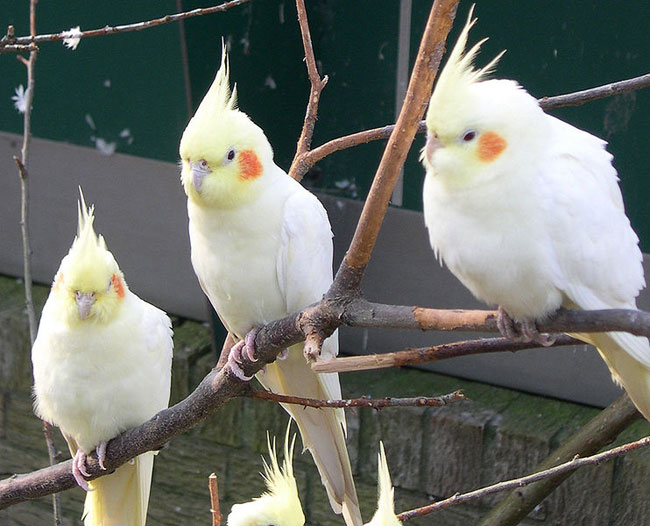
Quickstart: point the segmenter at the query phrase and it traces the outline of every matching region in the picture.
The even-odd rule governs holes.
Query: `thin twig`
[[[571,106],[579,106],[592,101],[617,95],[622,93],[650,87],[650,73],[633,78],[608,84],[594,88],[557,96],[538,98],[539,105],[545,110]],[[377,140],[387,140],[395,127],[394,123],[381,127],[358,132],[331,140],[304,154],[301,158],[301,163],[299,168],[299,176],[303,175],[317,163],[324,158],[336,152]],[[426,123],[423,119],[419,124],[417,134],[426,133]]]
[[[82,38],[95,37],[143,30],[188,18],[221,12],[246,3],[252,0],[232,0],[218,5],[164,16],[160,18],[131,24],[115,26],[106,26],[102,28],[80,32],[75,38]],[[27,45],[31,43],[37,43],[55,41],[61,41],[70,37],[68,31],[63,31],[59,33],[36,35],[10,38],[7,34],[0,42],[0,52],[13,51],[9,46],[23,45]]]
[[[216,474],[212,473],[209,477],[209,490],[210,494],[211,504],[212,526],[221,526],[222,516],[220,510],[218,483]]]
[[[539,101],[540,106],[545,110],[563,107],[574,106],[580,106],[588,102],[617,95],[623,93],[650,87],[650,73],[636,77],[616,82],[593,88],[564,95],[549,97],[542,97]]]
[[[316,362],[312,365],[312,370],[317,373],[350,372],[407,366],[478,354],[483,354],[499,352],[514,352],[527,349],[538,348],[540,344],[533,342],[515,342],[506,338],[493,338],[489,339],[472,340],[421,348],[409,348],[401,351],[377,354],[343,357],[334,358]],[[580,344],[584,343],[567,335],[559,335],[552,347]]]
[[[258,390],[251,390],[246,396],[253,398],[280,403],[299,405],[306,407],[325,408],[341,408],[364,407],[378,410],[388,407],[438,407],[447,405],[451,403],[467,399],[461,391],[458,391],[440,396],[430,397],[393,398],[389,397],[377,399],[373,399],[369,397],[363,397],[354,399],[332,400],[323,400],[284,395]]]
[[[21,159],[15,156],[13,158],[18,168],[21,192],[21,217],[20,221],[23,246],[25,305],[28,319],[30,340],[32,347],[36,338],[37,326],[35,311],[33,300],[31,262],[32,253],[29,229],[29,175],[28,171],[29,155],[29,148],[31,140],[31,120],[35,81],[35,65],[37,57],[37,46],[29,45],[31,49],[28,60],[24,62],[27,69],[27,89],[25,93],[25,107],[23,123],[23,142],[21,150]],[[54,465],[56,461],[56,451],[52,437],[51,426],[48,422],[42,421],[43,431],[50,465]],[[59,526],[61,522],[61,511],[60,498],[59,494],[53,494],[52,499],[54,525]],[[30,0],[30,35],[34,36],[36,32],[36,6],[37,0]],[[11,26],[8,30],[8,35],[14,34]]]
[[[302,158],[309,150],[314,131],[320,97],[321,93],[328,81],[328,77],[321,78],[317,68],[313,48],[304,0],[296,0],[296,4],[299,24],[305,53],[305,58],[310,84],[310,93],[302,130],[297,145],[297,150],[291,165],[289,172],[290,176],[299,181],[306,172],[298,168],[302,161]]]
[[[646,437],[637,441],[623,445],[589,457],[576,457],[570,461],[552,468],[519,478],[502,482],[463,494],[456,494],[451,497],[420,508],[407,511],[396,516],[399,520],[404,521],[425,515],[455,505],[475,500],[490,494],[520,487],[542,479],[577,469],[584,466],[598,464],[637,449],[650,445],[650,437]]]

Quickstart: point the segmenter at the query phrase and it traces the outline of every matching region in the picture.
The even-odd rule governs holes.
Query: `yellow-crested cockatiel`
[[[42,313],[37,336],[32,351],[34,380],[35,412],[42,419],[60,428],[74,457],[72,472],[78,484],[87,491],[84,509],[85,526],[143,526],[146,520],[154,453],[148,452],[121,466],[113,473],[88,482],[83,478],[86,473],[86,455],[96,449],[102,467],[105,457],[107,441],[128,429],[142,424],[169,404],[172,351],[171,321],[164,312],[144,301],[130,291],[118,266],[102,237],[95,234],[93,208],[87,209],[81,194],[77,235],[68,254],[63,258]]]
[[[305,519],[298,493],[296,481],[293,472],[293,453],[295,442],[295,434],[289,444],[290,428],[290,423],[285,436],[284,453],[284,458],[282,466],[278,463],[274,438],[272,446],[267,436],[270,464],[264,460],[264,471],[263,475],[268,491],[249,502],[233,505],[227,520],[227,526],[304,526]]]
[[[383,442],[380,441],[380,450],[378,454],[378,498],[377,509],[371,521],[365,526],[401,526],[402,522],[396,517],[394,509],[394,493],[384,449]]]
[[[471,64],[482,42],[464,52],[469,30],[474,23],[471,10],[467,22],[439,77],[426,115],[427,141],[421,157],[427,172],[423,190],[424,215],[434,253],[477,298],[499,306],[499,326],[503,335],[518,336],[547,345],[549,338],[536,332],[535,320],[543,320],[561,307],[582,310],[618,308],[636,309],[636,297],[645,284],[638,239],[626,216],[616,173],[604,141],[543,112],[535,99],[513,80],[485,79],[499,57],[480,70]],[[572,335],[597,347],[616,381],[622,385],[643,415],[650,420],[650,348],[647,339],[620,332]]]
[[[246,379],[238,364],[242,352],[253,358],[255,329],[267,323],[284,317],[320,300],[332,282],[332,234],[326,211],[316,197],[274,164],[272,148],[262,130],[236,107],[236,91],[230,92],[227,56],[224,48],[220,68],[213,83],[184,132],[180,143],[181,183],[187,195],[192,263],[202,288],[229,332],[240,342],[232,348],[228,362],[231,371],[242,379]],[[345,416],[342,409],[322,409],[283,405],[298,424],[304,445],[312,454],[334,511],[343,514],[348,525],[360,526],[362,522],[345,441]],[[256,376],[265,388],[276,393],[319,399],[340,399],[341,393],[338,374],[314,374],[303,354],[303,344],[296,344]],[[336,333],[323,342],[322,353],[327,358],[338,354],[338,337]]]

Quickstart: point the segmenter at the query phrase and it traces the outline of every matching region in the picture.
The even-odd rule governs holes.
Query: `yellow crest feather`
[[[505,50],[500,53],[485,66],[478,69],[474,68],[473,61],[483,43],[489,39],[485,38],[478,42],[467,51],[465,51],[470,30],[477,21],[477,18],[472,18],[475,6],[473,4],[469,11],[467,20],[450,54],[444,67],[440,73],[432,96],[427,117],[427,122],[433,111],[432,107],[439,109],[447,104],[451,104],[463,97],[463,94],[468,87],[485,79],[488,74],[492,72]]]
[[[380,450],[378,454],[378,502],[376,512],[368,526],[398,526],[402,524],[396,517],[394,510],[394,489],[392,485],[384,448],[383,442],[380,440]]]
[[[229,60],[225,44],[222,38],[222,51],[221,64],[213,82],[198,108],[196,114],[199,115],[208,115],[213,119],[223,112],[237,109],[237,90],[235,84],[231,93],[229,75]]]
[[[115,272],[120,271],[112,255],[108,250],[103,237],[96,234],[93,227],[94,219],[94,206],[87,207],[81,188],[79,188],[80,196],[78,204],[78,231],[68,254],[65,259],[65,266],[62,270],[66,276],[66,281],[73,283],[79,291],[93,291],[106,289],[108,281]]]
[[[293,471],[293,454],[296,437],[294,434],[289,447],[289,438],[290,424],[286,432],[284,448],[284,458],[281,468],[278,461],[275,444],[275,436],[272,445],[270,439],[267,433],[267,445],[269,450],[270,464],[264,460],[264,477],[268,490],[264,494],[272,497],[289,499],[297,496],[297,486]]]

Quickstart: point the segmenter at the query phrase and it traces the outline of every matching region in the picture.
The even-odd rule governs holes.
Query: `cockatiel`
[[[264,460],[264,478],[268,491],[247,503],[233,505],[227,520],[227,526],[304,526],[305,520],[292,468],[295,434],[289,445],[289,425],[286,432],[284,448],[284,460],[281,468],[277,458],[274,438],[272,446],[267,436],[270,464]]]
[[[482,42],[464,52],[469,30],[475,22],[471,13],[432,94],[426,118],[428,135],[421,157],[427,172],[423,190],[424,215],[434,253],[477,298],[500,307],[499,327],[506,336],[520,331],[520,336],[546,344],[548,339],[536,331],[535,320],[543,320],[561,307],[582,310],[617,308],[636,309],[636,296],[645,285],[638,239],[626,216],[617,176],[605,142],[543,112],[535,99],[513,80],[484,80],[500,56],[476,71],[471,64]],[[650,348],[647,339],[620,332],[572,335],[596,346],[611,371],[614,380],[622,384],[642,414],[650,420]]]
[[[240,342],[232,348],[228,362],[229,370],[246,380],[238,364],[242,351],[253,357],[255,328],[286,316],[320,300],[332,282],[332,234],[326,212],[316,197],[274,164],[272,149],[262,130],[244,113],[236,109],[236,91],[230,92],[227,56],[224,48],[220,68],[213,83],[184,132],[180,143],[181,183],[187,195],[192,264],[202,288],[229,332]],[[284,405],[285,410],[297,421],[304,445],[312,454],[334,511],[343,514],[347,524],[357,526],[362,523],[345,440],[345,416],[342,409],[321,409]],[[320,399],[340,399],[341,391],[337,374],[314,374],[303,355],[303,343],[292,347],[276,362],[268,365],[257,377],[265,388],[276,393]],[[335,333],[322,344],[322,355],[333,358],[338,352],[338,338]]]
[[[73,474],[79,485],[87,491],[84,509],[85,526],[143,526],[146,521],[154,454],[149,452],[120,467],[113,473],[89,482],[84,479],[86,472],[86,455],[96,449],[101,465],[104,461],[107,441],[127,429],[141,424],[169,405],[173,337],[170,320],[164,312],[142,300],[130,291],[113,256],[106,247],[103,237],[95,235],[93,208],[87,209],[81,194],[77,235],[68,254],[63,258],[41,316],[37,337],[32,350],[34,380],[35,412],[42,419],[60,428],[73,455]]]
[[[383,443],[380,440],[380,450],[378,454],[378,500],[377,509],[372,519],[366,526],[401,526],[402,522],[396,517],[394,509],[394,492],[386,459]]]

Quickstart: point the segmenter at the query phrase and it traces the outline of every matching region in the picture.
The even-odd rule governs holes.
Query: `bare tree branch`
[[[409,348],[401,351],[377,354],[343,357],[334,358],[315,362],[312,366],[312,370],[317,373],[350,372],[407,366],[478,354],[483,354],[499,352],[514,352],[527,349],[538,348],[540,344],[533,342],[515,342],[506,338],[494,338],[488,339],[472,340],[421,348]],[[550,348],[583,343],[566,335],[560,335]]]
[[[23,141],[21,151],[21,159],[13,155],[13,160],[17,164],[21,193],[21,216],[20,220],[23,249],[23,269],[25,300],[25,306],[28,319],[30,343],[33,347],[37,331],[37,323],[33,299],[31,263],[32,253],[29,227],[30,209],[28,166],[29,162],[29,150],[31,139],[31,118],[34,95],[35,77],[35,66],[37,58],[37,47],[33,45],[23,46],[30,49],[29,60],[23,60],[27,70],[27,89],[25,93],[25,107],[23,123]],[[50,423],[43,421],[43,432],[50,465],[55,464],[56,449],[53,442]],[[60,498],[58,494],[54,494],[52,500],[54,525],[59,526],[61,522],[61,513]],[[30,12],[29,16],[30,36],[36,35],[36,8],[37,0],[30,0]],[[13,27],[9,26],[8,35],[13,34]]]
[[[616,82],[593,88],[564,95],[549,97],[542,97],[539,101],[541,107],[546,110],[570,106],[580,106],[588,102],[617,95],[623,93],[650,87],[650,73],[633,78]]]
[[[75,38],[85,38],[102,36],[143,30],[192,17],[201,16],[218,12],[222,12],[250,1],[251,0],[231,0],[218,5],[165,16],[160,18],[131,24],[115,26],[106,26],[102,28],[80,32]],[[69,33],[65,31],[58,33],[17,37],[13,36],[13,27],[0,41],[0,53],[12,51],[20,51],[25,49],[16,49],[17,47],[30,45],[36,43],[55,41],[61,41],[70,37]]]
[[[328,77],[321,78],[317,68],[313,48],[304,0],[296,0],[296,4],[303,45],[305,52],[305,58],[310,84],[310,93],[302,130],[298,141],[296,153],[288,174],[299,182],[307,171],[298,169],[302,162],[302,158],[309,150],[314,131],[320,97],[321,93],[328,81]]]
[[[567,94],[538,99],[540,106],[545,110],[553,109],[570,106],[579,106],[592,101],[616,95],[622,93],[650,87],[650,73],[634,78],[608,84],[594,88]],[[395,127],[394,123],[382,127],[361,131],[329,141],[306,153],[302,156],[300,170],[305,173],[321,160],[332,153],[377,140],[386,140],[390,135]],[[423,119],[419,124],[417,134],[426,133],[426,124]]]
[[[244,395],[249,387],[226,369],[212,371],[189,397],[170,408],[163,410],[147,422],[118,436],[108,443],[106,466],[110,472],[131,458],[150,450],[158,449],[173,437],[184,432],[218,411],[222,405],[234,397]],[[331,299],[327,299],[300,312],[268,324],[260,329],[255,340],[255,363],[243,358],[241,368],[248,377],[256,373],[266,364],[272,362],[281,351],[305,339],[305,317],[315,326],[328,328],[340,326],[346,298],[339,298],[339,303]],[[610,330],[624,330],[641,335],[650,335],[650,314],[640,311],[611,310],[607,311],[562,311],[553,319],[540,325],[541,330],[552,332],[571,330],[577,332],[600,332]],[[29,474],[16,476],[0,481],[0,510],[22,501],[36,498],[73,487],[75,483],[71,473],[71,462],[67,461]],[[93,478],[106,474],[99,466],[94,453],[88,457],[89,471]],[[347,311],[344,318],[354,320],[354,312]],[[607,326],[608,316],[617,321]],[[364,311],[363,318],[368,316]]]
[[[553,476],[569,472],[584,466],[598,464],[637,449],[650,446],[650,436],[642,439],[589,457],[581,458],[577,456],[570,461],[552,468],[523,477],[502,482],[470,492],[456,495],[423,507],[407,511],[397,515],[399,520],[404,521],[421,516],[455,505],[478,499],[490,494],[516,488]]]
[[[451,403],[467,399],[461,391],[457,391],[445,395],[434,397],[390,398],[373,399],[369,397],[363,397],[354,399],[334,400],[324,400],[305,398],[295,396],[283,395],[261,390],[251,390],[246,396],[253,398],[279,403],[300,405],[305,407],[326,408],[341,408],[364,407],[378,410],[388,407],[438,407],[447,405]]]
[[[583,456],[594,454],[603,447],[611,443],[621,431],[642,417],[628,396],[624,394],[566,440],[544,460],[538,465],[535,471],[543,471],[562,463],[568,462],[577,455]],[[518,488],[506,497],[482,519],[478,526],[513,526],[519,523],[529,513],[560,484],[574,472],[567,471],[562,473],[534,482],[523,488]]]

